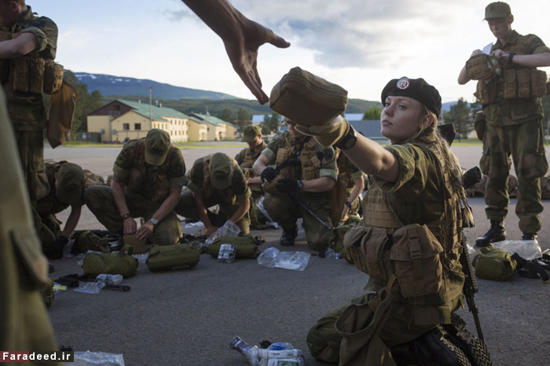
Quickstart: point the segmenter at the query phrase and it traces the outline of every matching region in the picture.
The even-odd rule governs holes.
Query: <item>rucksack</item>
[[[491,246],[481,248],[481,253],[475,256],[472,263],[475,269],[475,276],[481,279],[499,281],[506,281],[513,277],[514,275],[517,264],[510,253],[505,252]]]
[[[124,246],[119,253],[88,253],[84,259],[83,266],[84,273],[94,278],[101,274],[120,274],[125,278],[134,276],[136,272],[139,263],[138,260],[131,255],[133,251],[131,247],[127,246]]]
[[[188,244],[177,244],[175,245],[159,246],[157,245],[152,247],[149,252],[149,255],[146,262],[148,268],[152,271],[160,271],[177,269],[182,268],[192,268],[196,266],[200,260],[200,252]]]
[[[222,244],[231,244],[236,246],[237,248],[235,257],[240,259],[245,258],[256,258],[259,254],[258,246],[263,241],[257,237],[253,237],[249,234],[244,236],[221,236],[215,239],[212,244],[207,247],[207,253],[211,255],[212,257],[217,258]]]

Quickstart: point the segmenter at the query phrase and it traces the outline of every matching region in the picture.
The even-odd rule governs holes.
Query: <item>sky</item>
[[[259,50],[258,67],[265,92],[269,95],[272,87],[292,68],[298,66],[346,89],[349,97],[378,101],[382,90],[389,80],[400,77],[423,78],[438,89],[444,102],[455,101],[462,97],[469,102],[474,102],[475,81],[462,86],[456,82],[459,72],[475,49],[479,49],[496,40],[483,19],[486,2],[475,0],[444,1],[440,0],[231,0],[232,4],[247,17],[271,29],[291,43],[290,48],[282,49],[266,44]],[[37,1],[27,0],[33,11],[53,19],[59,28],[57,61],[74,72],[87,72],[151,80],[189,88],[216,91],[247,99],[254,99],[232,68],[220,38],[203,23],[179,0],[47,0]],[[509,0],[514,18],[513,28],[521,34],[535,33],[550,47],[550,0]]]

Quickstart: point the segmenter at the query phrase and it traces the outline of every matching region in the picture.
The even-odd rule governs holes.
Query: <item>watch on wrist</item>
[[[157,225],[159,221],[155,218],[153,216],[150,220],[151,223],[155,226]]]
[[[123,221],[129,218],[130,218],[130,216],[129,212],[126,213],[121,215],[121,217]]]
[[[509,64],[513,63],[513,57],[516,55],[515,52],[509,52],[508,61]]]
[[[299,191],[300,190],[303,188],[303,184],[302,180],[297,180],[296,184]]]
[[[342,150],[346,150],[351,148],[356,144],[357,140],[356,133],[353,127],[351,125],[348,132],[343,138],[337,144],[333,145]]]
[[[348,208],[351,208],[352,207],[352,203],[351,203],[348,201],[346,201],[345,204]]]

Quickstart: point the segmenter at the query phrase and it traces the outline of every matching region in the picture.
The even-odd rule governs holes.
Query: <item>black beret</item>
[[[439,117],[442,105],[441,102],[441,97],[436,88],[429,84],[423,78],[415,79],[410,79],[406,77],[401,77],[403,78],[391,80],[384,88],[381,95],[383,105],[384,105],[387,97],[390,96],[403,96],[412,98],[420,102]]]

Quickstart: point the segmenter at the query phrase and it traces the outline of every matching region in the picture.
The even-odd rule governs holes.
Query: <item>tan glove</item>
[[[350,127],[349,122],[341,116],[338,116],[326,124],[320,125],[305,125],[297,124],[296,129],[302,133],[306,135],[314,136],[316,140],[320,143],[325,146],[331,146],[335,144],[341,140],[349,131]]]

